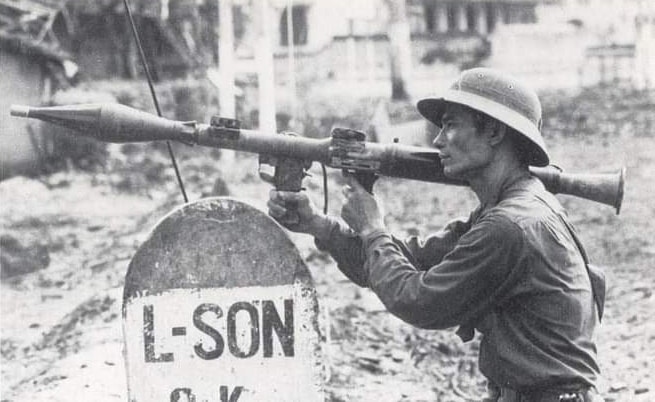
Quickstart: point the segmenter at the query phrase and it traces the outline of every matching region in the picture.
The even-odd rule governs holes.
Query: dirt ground
[[[47,246],[50,262],[47,269],[3,279],[1,286],[2,374],[2,401],[101,401],[126,400],[126,380],[122,355],[121,308],[123,278],[130,258],[159,218],[180,202],[171,173],[156,185],[134,181],[125,186],[125,172],[130,170],[129,161],[122,168],[94,174],[70,171],[36,179],[15,178],[0,183],[0,224],[3,232],[25,242],[40,242]],[[655,276],[652,272],[655,255],[655,210],[652,199],[655,189],[655,136],[650,125],[647,132],[617,123],[603,135],[583,136],[558,135],[547,138],[555,162],[569,172],[608,171],[627,166],[626,192],[620,216],[611,207],[561,196],[594,262],[607,267],[609,290],[604,321],[597,339],[603,376],[600,390],[608,401],[655,401]],[[479,401],[485,385],[476,365],[478,342],[461,343],[452,331],[429,331],[414,329],[388,314],[374,295],[349,283],[337,270],[330,258],[314,249],[310,238],[294,235],[293,239],[313,274],[321,306],[328,312],[330,327],[327,361],[328,370],[327,401]],[[386,208],[388,226],[398,235],[426,233],[437,229],[452,217],[466,215],[477,203],[469,190],[452,186],[383,179],[375,189]],[[229,171],[213,153],[198,149],[196,158],[182,160],[181,167],[192,200],[211,193],[216,178],[223,177],[231,195],[263,209],[269,186],[257,179],[257,158],[239,153]],[[339,212],[339,172],[330,172],[331,212]],[[322,205],[318,168],[308,186],[318,205]]]

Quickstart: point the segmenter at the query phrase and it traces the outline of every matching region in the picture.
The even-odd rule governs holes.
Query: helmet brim
[[[417,108],[420,114],[429,121],[441,128],[441,120],[448,104],[457,104],[469,107],[488,115],[506,124],[521,134],[528,142],[530,146],[528,161],[530,165],[542,167],[549,165],[549,158],[543,138],[539,130],[534,123],[522,115],[507,107],[494,101],[488,99],[471,93],[458,90],[449,89],[445,91],[441,97],[421,99],[417,104]]]

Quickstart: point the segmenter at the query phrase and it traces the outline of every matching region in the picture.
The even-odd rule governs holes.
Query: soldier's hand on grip
[[[377,198],[369,192],[351,175],[345,176],[347,184],[343,188],[342,192],[344,196],[344,203],[342,207],[341,216],[343,219],[355,233],[361,236],[365,236],[370,233],[377,230],[386,230],[384,225],[382,208]]]
[[[304,233],[316,236],[324,231],[327,220],[325,216],[319,210],[304,191],[294,192],[271,190],[269,195],[269,199],[267,204],[269,215],[289,230],[300,233]]]

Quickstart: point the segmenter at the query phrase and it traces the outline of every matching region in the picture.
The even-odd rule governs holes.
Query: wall
[[[492,46],[492,57],[486,64],[509,71],[524,78],[539,88],[555,88],[592,86],[600,84],[627,85],[642,89],[652,87],[655,80],[655,50],[655,6],[651,3],[639,5],[637,0],[609,1],[591,0],[584,2],[572,0],[566,3],[543,6],[538,9],[539,23],[534,25],[505,25],[491,36]]]
[[[586,30],[577,28],[573,25],[564,23],[558,24],[514,25],[503,25],[490,37],[491,43],[491,58],[484,64],[513,73],[528,81],[537,88],[551,88],[578,87],[582,85],[584,77],[585,52],[587,47],[593,42],[593,38]]]
[[[39,168],[39,153],[46,151],[36,123],[25,119],[21,119],[9,116],[10,104],[39,105],[48,94],[49,90],[41,65],[23,56],[0,49],[0,70],[3,74],[0,83],[0,107],[0,181],[14,174],[27,174],[36,172]],[[33,135],[30,135],[30,127],[34,127]]]
[[[655,89],[655,6],[652,6],[650,13],[645,13],[637,18],[636,24],[637,28],[635,48],[635,83],[637,88],[642,89]]]

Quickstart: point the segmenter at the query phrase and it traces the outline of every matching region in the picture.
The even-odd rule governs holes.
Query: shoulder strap
[[[604,272],[598,267],[590,263],[588,256],[579,238],[576,234],[574,229],[567,219],[563,216],[561,212],[557,211],[543,198],[538,194],[532,194],[550,209],[559,219],[567,229],[574,241],[579,251],[584,262],[591,281],[592,290],[599,314],[599,319],[602,319],[604,308],[604,304],[606,292],[606,284]]]

